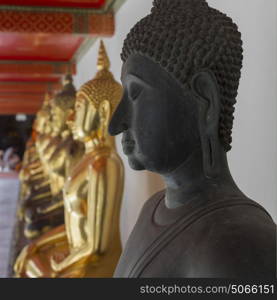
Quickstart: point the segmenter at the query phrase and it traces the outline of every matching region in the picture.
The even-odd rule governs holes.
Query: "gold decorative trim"
[[[83,42],[81,46],[80,46],[78,50],[74,55],[71,61],[74,63],[76,62],[77,63],[85,56],[88,51],[94,44],[97,40],[98,38],[87,37]],[[116,15],[116,14],[126,2],[128,0],[116,0],[114,1],[113,10],[115,17]]]
[[[90,13],[99,14],[104,14],[111,11],[114,5],[116,5],[116,1],[117,2],[122,0],[107,0],[107,2],[104,6],[104,7],[99,9],[81,8],[73,8],[55,7],[35,6],[27,6],[7,5],[0,5],[0,11],[3,10],[21,11],[32,12],[54,12],[80,14],[92,14]]]

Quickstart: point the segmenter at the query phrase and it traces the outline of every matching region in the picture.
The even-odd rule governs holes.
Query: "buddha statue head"
[[[35,122],[33,127],[36,132],[40,134],[49,134],[51,131],[51,109],[52,105],[51,103],[52,99],[50,94],[46,92],[45,96],[44,101],[41,108],[37,114]]]
[[[75,107],[74,124],[72,125],[73,135],[75,139],[84,142],[92,139],[96,139],[100,142],[106,140],[108,133],[108,125],[114,111],[117,106],[122,94],[122,88],[120,84],[116,82],[112,74],[109,70],[110,64],[104,45],[103,41],[101,41],[97,66],[98,72],[94,78],[83,85],[78,92]]]
[[[122,74],[121,78],[124,90],[123,97],[114,115],[109,128],[110,134],[115,135],[123,132],[123,149],[128,158],[132,169],[141,170],[145,169],[162,174],[175,170],[195,152],[199,150],[205,173],[208,177],[216,176],[219,167],[218,162],[225,159],[227,151],[231,150],[233,119],[234,109],[241,72],[243,54],[241,36],[237,26],[228,16],[209,6],[206,0],[154,0],[151,13],[140,21],[133,27],[125,40],[121,57],[123,61]]]
[[[70,75],[66,75],[64,80],[63,85],[62,91],[57,94],[53,99],[52,104],[52,119],[53,131],[54,135],[58,135],[60,134],[64,131],[68,129],[67,125],[67,121],[68,117],[72,111],[73,107],[74,108],[76,96],[76,90],[73,84],[72,76]]]

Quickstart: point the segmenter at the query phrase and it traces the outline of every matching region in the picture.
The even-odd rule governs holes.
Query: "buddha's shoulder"
[[[246,230],[255,228],[265,230],[276,228],[276,225],[267,210],[261,205],[250,199],[246,198],[244,199],[240,199],[230,200],[218,202],[211,208],[208,206],[207,212],[203,214],[203,219],[206,219],[209,223],[218,225],[224,228],[233,227],[239,227]]]
[[[225,275],[231,277],[249,277],[270,276],[276,273],[276,225],[267,212],[254,201],[250,201],[248,205],[235,205],[215,210],[207,214],[198,220],[195,225],[196,231],[192,230],[195,234],[195,238],[199,241],[197,248],[201,250],[195,258],[200,266],[199,275],[207,270],[209,270],[216,275],[220,276]]]
[[[235,236],[239,240],[241,244],[252,238],[256,241],[261,238],[263,239],[266,233],[268,239],[271,236],[276,235],[276,225],[270,215],[266,210],[266,209],[256,202],[249,199],[244,199],[236,201],[228,201],[214,205],[201,212],[195,222],[195,226],[206,231],[206,237],[204,240],[212,237],[218,240],[234,240]],[[247,236],[246,240],[240,239]]]
[[[162,190],[152,195],[144,204],[142,208],[141,213],[143,216],[146,212],[146,214],[152,214],[153,212],[156,208],[162,199],[164,199],[165,195],[165,190]]]

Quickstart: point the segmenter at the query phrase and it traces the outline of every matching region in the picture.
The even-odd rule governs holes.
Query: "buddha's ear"
[[[107,125],[110,120],[111,112],[111,105],[109,101],[107,100],[102,100],[100,104],[98,110],[98,111],[100,118],[101,122],[103,122]]]
[[[111,105],[109,101],[107,100],[102,100],[98,108],[98,112],[99,116],[100,126],[98,132],[98,137],[102,140],[104,141],[106,139],[109,121],[110,121],[111,111]]]
[[[91,131],[95,131],[98,129],[100,121],[98,110],[94,103],[91,101],[87,99],[84,99],[84,103],[86,112],[84,116],[84,120],[82,120],[85,132],[89,135],[91,134]]]
[[[220,148],[219,135],[220,102],[220,95],[218,86],[216,78],[214,74],[209,70],[204,70],[206,71],[201,71],[194,75],[191,81],[191,88],[194,95],[197,101],[198,112],[199,128],[203,153],[203,165],[206,176],[211,178],[216,177],[219,172],[219,167],[218,161]]]

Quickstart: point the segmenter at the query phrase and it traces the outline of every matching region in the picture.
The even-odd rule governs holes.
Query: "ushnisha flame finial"
[[[66,86],[68,84],[73,84],[73,80],[72,75],[68,73],[63,79],[63,86]]]
[[[100,71],[106,69],[107,71],[110,67],[110,61],[107,54],[103,40],[101,40],[100,43],[99,53],[98,56],[97,69]]]
[[[61,91],[56,94],[53,100],[53,103],[58,106],[63,108],[64,109],[70,108],[74,107],[76,94],[76,91],[71,74],[66,74],[63,80],[63,85]]]

